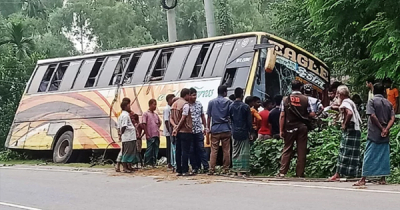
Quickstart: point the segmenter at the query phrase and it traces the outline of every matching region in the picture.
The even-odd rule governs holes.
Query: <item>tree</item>
[[[1,42],[0,40],[0,46],[8,44],[9,45],[11,45],[14,54],[17,58],[22,59],[27,57],[30,53],[30,51],[33,46],[33,41],[31,37],[26,37],[25,34],[24,26],[23,24],[19,22],[20,23],[8,23],[5,28],[6,32],[5,36]]]

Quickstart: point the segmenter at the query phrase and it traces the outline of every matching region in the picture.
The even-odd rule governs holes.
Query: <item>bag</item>
[[[300,114],[296,107],[293,106],[289,100],[290,96],[290,94],[288,98],[287,96],[287,102],[289,106],[288,105],[288,110],[295,114],[307,127],[309,131],[314,130],[316,127],[314,123],[308,118],[306,118]]]

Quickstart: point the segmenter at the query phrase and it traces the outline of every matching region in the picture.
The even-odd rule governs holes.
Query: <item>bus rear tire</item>
[[[53,162],[56,163],[64,163],[71,162],[73,158],[73,132],[71,131],[65,131],[57,140],[55,147],[54,145],[53,154]]]

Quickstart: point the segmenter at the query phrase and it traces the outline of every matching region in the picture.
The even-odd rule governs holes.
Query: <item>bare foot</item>
[[[340,176],[339,176],[336,174],[334,175],[327,180],[330,181],[339,181],[340,180]]]
[[[355,186],[365,186],[366,182],[364,181],[360,181],[362,180],[359,181],[352,185]]]
[[[377,183],[380,185],[386,185],[386,181],[384,180],[382,180]]]

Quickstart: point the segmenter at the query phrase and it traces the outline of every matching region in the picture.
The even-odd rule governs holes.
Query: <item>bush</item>
[[[19,152],[10,150],[3,150],[5,151],[0,151],[0,161],[4,161],[19,160],[26,160],[30,158],[29,156],[24,153]]]
[[[321,130],[309,132],[308,148],[307,163],[305,172],[307,177],[320,178],[326,178],[334,174],[337,160],[341,137],[341,131],[339,127],[331,125]],[[250,161],[251,172],[254,174],[271,175],[276,175],[279,169],[281,153],[283,148],[283,141],[281,140],[271,139],[273,140],[261,141],[256,141],[252,147]],[[388,180],[393,183],[400,183],[400,123],[396,123],[391,130],[390,136],[391,158],[391,165],[392,173]],[[367,132],[366,125],[364,125],[362,130],[361,143],[361,159],[362,161],[365,148]],[[295,160],[291,162],[291,168],[289,171],[295,171]]]

